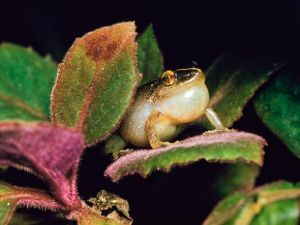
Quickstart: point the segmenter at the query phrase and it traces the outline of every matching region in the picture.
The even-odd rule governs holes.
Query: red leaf
[[[81,204],[76,189],[77,170],[79,161],[83,148],[83,138],[80,133],[60,126],[54,126],[48,123],[6,122],[8,123],[0,123],[0,165],[9,165],[28,170],[37,175],[47,182],[50,186],[50,190],[54,196],[59,202],[68,207],[75,207]]]

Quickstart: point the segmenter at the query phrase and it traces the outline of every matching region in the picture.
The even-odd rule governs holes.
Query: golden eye
[[[161,78],[164,84],[164,85],[168,86],[173,85],[176,81],[177,77],[176,79],[176,74],[172,71],[170,70],[165,71],[163,74],[162,72]]]

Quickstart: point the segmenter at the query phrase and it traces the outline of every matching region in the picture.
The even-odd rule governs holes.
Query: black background
[[[180,1],[176,2],[152,1],[53,1],[6,1],[0,0],[0,42],[6,41],[13,42],[26,46],[31,46],[41,54],[50,53],[57,62],[61,61],[64,54],[75,38],[96,28],[122,21],[136,21],[138,32],[143,31],[148,24],[152,23],[165,59],[165,68],[177,68],[191,64],[195,60],[201,68],[206,69],[220,53],[227,49],[244,49],[259,50],[266,47],[271,50],[275,49],[290,56],[297,56],[299,47],[300,21],[300,2],[295,0],[277,1],[261,1],[257,0],[235,1]],[[103,177],[103,171],[110,161],[108,157],[102,157],[100,152],[103,145],[99,144],[86,152],[81,163],[79,182],[79,189],[81,196],[85,199],[94,196],[102,188],[119,194],[130,201],[131,212],[136,224],[184,224],[189,225],[201,223],[217,201],[210,184],[213,175],[223,170],[225,166],[201,162],[182,168],[177,168],[167,174],[156,172],[147,179],[136,176],[125,178],[118,184],[111,183],[109,179]],[[268,140],[269,145],[266,149],[265,164],[256,184],[260,184],[280,179],[287,179],[291,181],[299,181],[299,162],[287,149],[260,121],[253,110],[250,102],[244,111],[244,117],[233,126],[240,129],[260,134]],[[12,170],[5,175],[6,180],[16,183],[26,183],[30,180],[32,186],[44,186],[35,179]]]

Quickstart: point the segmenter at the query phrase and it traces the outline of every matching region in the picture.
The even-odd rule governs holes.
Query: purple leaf
[[[231,131],[229,132],[218,132],[201,135],[186,139],[180,142],[163,148],[153,149],[139,150],[133,153],[124,156],[120,158],[108,167],[105,172],[105,175],[111,177],[113,181],[117,181],[127,175],[137,173],[145,177],[155,170],[161,170],[168,171],[173,167],[177,165],[186,165],[201,160],[205,160],[211,162],[226,162],[231,163],[240,162],[253,163],[262,166],[264,152],[262,147],[268,143],[261,137],[253,134],[244,132]]]
[[[79,161],[84,145],[82,136],[79,132],[59,126],[54,126],[49,123],[36,123],[14,122],[7,122],[3,123],[0,123],[0,165],[11,166],[27,170],[37,175],[49,184],[50,190],[57,201],[58,201],[66,207],[70,208],[79,206],[81,203],[77,193],[76,186],[77,172]]]

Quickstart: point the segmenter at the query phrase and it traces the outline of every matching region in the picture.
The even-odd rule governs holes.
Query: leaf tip
[[[135,23],[131,22],[122,22],[109,26],[103,27],[92,32],[88,33],[83,37],[81,39],[84,43],[87,56],[91,58],[96,61],[100,59],[104,60],[108,60],[112,58],[118,52],[124,47],[127,47],[126,44],[131,41],[134,41],[136,35],[136,31]],[[98,44],[102,42],[104,44]],[[126,36],[126,38],[123,37]]]

